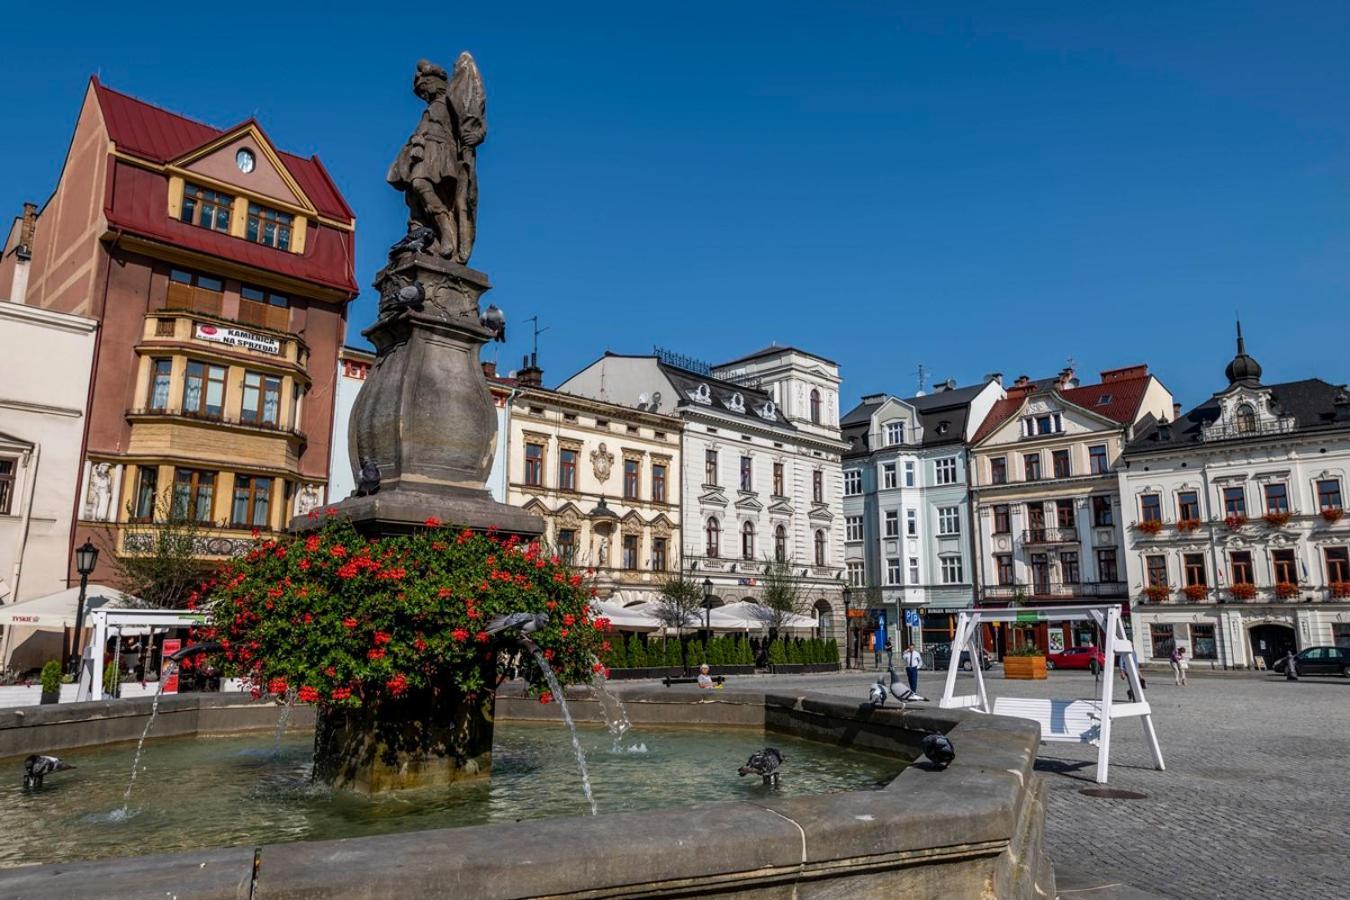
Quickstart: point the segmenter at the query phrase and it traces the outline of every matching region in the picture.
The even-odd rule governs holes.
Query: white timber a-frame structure
[[[1031,719],[1041,726],[1041,741],[1062,741],[1095,744],[1098,748],[1096,781],[1104,785],[1108,780],[1112,722],[1118,719],[1139,717],[1157,770],[1164,771],[1165,767],[1132,642],[1126,634],[1119,604],[1095,604],[1029,608],[973,608],[959,613],[943,694],[940,701],[941,708],[969,708],[987,713]],[[992,706],[980,665],[972,665],[977,693],[956,696],[956,681],[963,649],[969,651],[969,660],[980,660],[980,625],[996,623],[1028,624],[1092,620],[1102,631],[1107,665],[1100,682],[1100,699],[1027,699],[1000,697]],[[1125,673],[1133,701],[1113,703],[1116,667]]]
[[[91,611],[93,636],[85,647],[81,661],[77,697],[79,701],[104,699],[103,682],[103,650],[111,633],[119,636],[124,633],[161,631],[176,627],[193,627],[205,624],[207,617],[205,613],[170,609],[101,608]]]

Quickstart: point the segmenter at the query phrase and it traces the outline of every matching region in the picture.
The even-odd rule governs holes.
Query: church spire
[[[1262,368],[1256,360],[1247,353],[1241,327],[1240,317],[1236,321],[1236,334],[1237,354],[1224,370],[1231,386],[1238,383],[1259,384],[1262,372]]]

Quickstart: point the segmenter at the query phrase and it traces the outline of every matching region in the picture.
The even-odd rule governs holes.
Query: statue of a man
[[[409,210],[409,237],[394,246],[398,249],[406,245],[422,229],[429,229],[436,237],[427,250],[462,264],[467,263],[474,243],[477,199],[476,148],[485,139],[485,96],[481,76],[471,55],[465,52],[457,59],[451,79],[443,68],[423,59],[418,63],[413,83],[413,92],[427,104],[417,127],[391,166],[386,181],[404,193]]]

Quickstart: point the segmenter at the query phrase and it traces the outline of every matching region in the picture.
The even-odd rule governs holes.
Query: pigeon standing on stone
[[[924,756],[938,769],[944,769],[955,759],[955,751],[952,742],[944,734],[934,733],[925,736],[921,742],[921,750]]]
[[[420,310],[424,307],[425,291],[420,282],[415,281],[400,288],[397,293],[397,301],[400,306],[416,310]]]
[[[391,258],[404,251],[411,250],[417,253],[425,254],[430,252],[430,249],[436,240],[436,233],[433,229],[423,226],[419,226],[410,230],[406,236],[391,246],[389,252]]]
[[[926,698],[919,695],[910,689],[907,683],[899,678],[893,668],[888,668],[890,694],[903,703],[914,701],[926,702]]]
[[[483,630],[489,634],[498,634],[518,627],[521,634],[530,634],[536,632],[547,624],[549,616],[545,613],[536,613],[520,612],[493,618]]]
[[[503,311],[491,303],[480,318],[480,323],[493,334],[493,340],[503,343],[506,339],[506,321]]]
[[[356,492],[356,496],[369,496],[378,492],[380,485],[381,476],[377,465],[368,457],[362,457],[361,462]]]
[[[873,706],[878,708],[884,706],[887,694],[886,686],[879,682],[871,685],[869,689],[869,700]]]
[[[75,767],[63,762],[55,756],[33,754],[28,756],[25,761],[24,787],[33,789],[42,787],[45,776],[54,772],[74,769]]]
[[[752,754],[745,765],[738,769],[738,775],[742,776],[752,773],[760,775],[763,779],[764,784],[778,784],[779,770],[784,759],[783,754],[776,748],[767,747]]]

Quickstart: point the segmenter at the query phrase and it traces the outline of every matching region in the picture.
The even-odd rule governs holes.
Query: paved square
[[[1185,688],[1174,687],[1170,673],[1148,672],[1148,694],[1168,770],[1154,771],[1139,723],[1129,719],[1115,723],[1109,786],[1146,794],[1141,800],[1099,799],[1079,793],[1095,785],[1095,747],[1064,743],[1042,744],[1038,767],[1048,782],[1047,842],[1067,899],[1129,895],[1094,888],[1115,884],[1170,898],[1350,897],[1350,780],[1350,679],[1321,678],[1289,683],[1276,676],[1248,674],[1193,675]],[[1087,672],[1052,672],[1046,682],[1004,681],[998,666],[987,675],[992,696],[1095,698],[1095,679]],[[755,688],[781,684],[863,699],[873,673],[755,680]],[[942,691],[937,673],[923,672],[919,690],[934,700]]]

